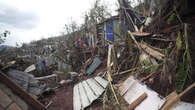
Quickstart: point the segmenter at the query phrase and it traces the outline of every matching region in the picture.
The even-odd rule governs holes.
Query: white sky
[[[20,43],[25,42],[29,42],[33,40],[37,40],[43,38],[47,38],[52,36],[59,35],[63,30],[64,24],[70,21],[71,18],[77,21],[80,25],[83,21],[83,14],[91,7],[94,2],[94,0],[0,0],[0,4],[4,4],[12,8],[18,9],[21,13],[32,13],[36,16],[37,19],[35,21],[37,22],[27,20],[29,21],[23,23],[23,25],[33,24],[34,26],[31,28],[25,28],[17,27],[17,23],[16,25],[8,25],[2,22],[0,22],[0,31],[2,34],[3,30],[7,30],[11,31],[11,35],[7,38],[5,45],[15,45],[17,41],[18,42]],[[117,0],[102,0],[105,1],[112,10],[115,6],[116,7]],[[4,13],[0,7],[0,14]],[[11,16],[14,13],[5,13]],[[10,19],[15,19],[14,17]],[[21,22],[23,21],[19,21],[17,22]],[[24,24],[27,23],[29,24]]]

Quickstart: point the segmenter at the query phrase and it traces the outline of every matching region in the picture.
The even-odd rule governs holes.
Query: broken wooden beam
[[[147,37],[151,35],[151,33],[143,32],[132,32],[132,36],[133,35],[137,37]]]
[[[166,56],[165,55],[151,48],[145,44],[143,43],[139,43],[140,47],[148,54],[153,57],[159,60],[164,60],[162,59]]]
[[[192,84],[182,92],[179,94],[178,95],[175,91],[170,94],[166,97],[166,102],[162,107],[160,110],[168,110],[178,102],[179,102],[181,97],[188,92],[193,88],[195,87],[195,83]]]
[[[140,80],[142,82],[146,81],[147,80],[153,76],[155,74],[159,74],[163,71],[162,70],[163,69],[158,70],[154,72],[151,73],[145,77]]]
[[[37,100],[34,98],[29,94],[25,91],[19,86],[7,77],[4,73],[0,71],[0,82],[4,83],[4,84],[10,88],[13,92],[26,101],[26,103],[27,103],[34,108],[31,109],[40,110],[47,110],[47,108]]]
[[[128,106],[128,110],[133,110],[143,101],[147,98],[147,94],[145,92],[133,102]]]

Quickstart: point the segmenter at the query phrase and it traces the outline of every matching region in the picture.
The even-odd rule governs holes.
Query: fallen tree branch
[[[165,55],[151,48],[145,44],[143,43],[139,43],[139,44],[144,51],[151,56],[159,60],[164,60],[162,59],[166,56]]]

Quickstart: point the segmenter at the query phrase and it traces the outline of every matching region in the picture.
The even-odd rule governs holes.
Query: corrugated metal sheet
[[[101,60],[97,57],[95,57],[92,63],[89,67],[88,69],[87,67],[86,74],[88,75],[92,74],[96,69],[97,68],[100,66],[101,62]]]
[[[134,109],[137,110],[159,110],[162,105],[164,104],[165,100],[164,98],[159,97],[159,94],[147,87],[145,84],[141,83],[133,77],[129,77],[119,88],[120,93],[124,98],[126,101],[127,102],[130,104],[134,101],[145,92],[146,93],[148,97],[140,104]]]
[[[79,83],[78,84],[74,86],[73,95],[73,106],[74,110],[82,110],[88,106],[95,100],[103,93],[105,89],[108,84],[108,83],[109,82],[104,79],[98,76],[97,77],[88,79]]]
[[[192,104],[184,102],[178,102],[174,107],[169,110],[195,110],[195,104]]]

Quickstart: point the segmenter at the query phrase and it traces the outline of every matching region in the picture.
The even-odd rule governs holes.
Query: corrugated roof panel
[[[87,106],[91,104],[90,103],[87,95],[85,90],[84,89],[82,85],[82,83],[79,83],[80,99],[81,97],[80,101],[81,100],[82,105],[82,109]]]
[[[108,83],[109,82],[99,76],[98,76],[94,78],[99,84],[101,84],[102,87],[106,88],[106,87]]]
[[[92,79],[88,79],[87,82],[93,90],[94,91],[96,95],[101,95],[104,90],[104,88],[99,85],[95,80],[91,78]]]
[[[92,74],[96,69],[97,68],[100,66],[101,62],[102,61],[98,58],[100,57],[95,57],[91,65],[87,68],[86,73],[88,75]]]
[[[91,102],[93,102],[96,98],[97,100],[98,95],[97,97],[95,94],[89,86],[86,81],[83,81],[82,84],[84,88],[86,91],[86,93],[90,101]]]
[[[73,106],[74,110],[81,110],[80,96],[79,94],[80,94],[78,89],[78,85],[75,85],[74,88],[73,99],[74,105]]]
[[[104,91],[106,86],[107,86],[108,82],[104,79],[100,77],[96,78],[91,78],[87,80],[81,82],[74,86],[73,97],[73,102],[74,110],[82,110],[88,106],[101,95]],[[98,80],[95,80],[96,79]]]

